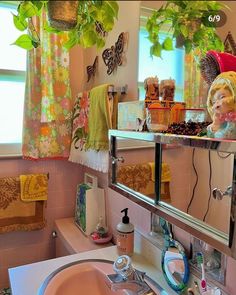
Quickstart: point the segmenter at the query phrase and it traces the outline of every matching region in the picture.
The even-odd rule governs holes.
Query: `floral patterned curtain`
[[[201,76],[199,66],[195,60],[193,54],[185,54],[184,78],[185,79],[184,86],[184,99],[187,108],[197,108],[206,107],[206,102],[207,96],[208,86]]]
[[[67,158],[69,155],[71,136],[71,122],[72,104],[70,87],[69,82],[69,53],[61,46],[67,37],[67,33],[54,34],[46,32],[44,28],[46,20],[45,14],[41,18],[34,19],[34,24],[40,38],[41,45],[37,49],[29,50],[27,58],[27,72],[25,96],[23,132],[23,142],[22,149],[23,157],[31,159],[48,158]]]

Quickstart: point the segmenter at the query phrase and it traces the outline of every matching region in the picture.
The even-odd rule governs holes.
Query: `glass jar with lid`
[[[166,107],[163,107],[158,104],[150,104],[148,108],[147,109],[147,114],[146,118],[147,126],[149,131],[154,131],[154,132],[158,131],[162,131],[167,129],[170,121],[170,108]]]

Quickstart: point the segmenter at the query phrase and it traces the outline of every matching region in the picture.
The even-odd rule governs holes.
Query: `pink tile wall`
[[[10,159],[6,160],[0,160],[0,177],[13,176],[17,176],[21,174],[34,173],[49,173],[49,192],[47,206],[45,213],[47,221],[47,225],[43,230],[28,232],[13,232],[2,234],[0,236],[0,288],[9,286],[7,271],[7,268],[51,258],[55,257],[54,241],[51,236],[51,233],[53,229],[54,220],[60,218],[73,216],[75,203],[76,185],[81,182],[83,178],[81,173],[82,169],[80,165],[71,163],[67,161],[56,161],[50,160],[37,162],[19,159]]]

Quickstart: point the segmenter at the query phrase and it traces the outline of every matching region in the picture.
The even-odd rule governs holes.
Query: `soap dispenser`
[[[128,208],[126,208],[121,211],[122,214],[124,211],[124,217],[123,215],[122,220],[117,226],[117,246],[118,254],[121,255],[127,255],[131,256],[133,254],[134,244],[134,226],[129,221],[128,212]]]

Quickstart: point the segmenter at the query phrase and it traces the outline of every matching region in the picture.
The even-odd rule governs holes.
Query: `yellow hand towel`
[[[155,181],[155,163],[154,162],[150,162],[148,163],[151,168],[151,179],[154,183]]]
[[[103,84],[92,89],[89,96],[90,100],[90,104],[88,120],[88,133],[87,140],[85,146],[85,150],[90,149],[98,151],[101,150],[108,150],[109,146],[108,137],[108,131],[112,126],[111,112],[110,107],[108,95],[108,84]]]
[[[171,180],[171,175],[170,168],[168,164],[163,162],[162,165],[162,175],[161,182],[170,182]]]
[[[169,182],[171,181],[171,177],[170,168],[168,164],[164,162],[162,162],[161,180],[161,182]],[[155,179],[155,164],[156,163],[152,162],[147,163],[150,165],[151,169],[151,179],[154,183]]]
[[[27,175],[20,175],[20,182],[21,196],[21,200],[24,201],[28,202],[33,201],[47,200],[48,190],[48,179],[46,174],[31,174]]]

